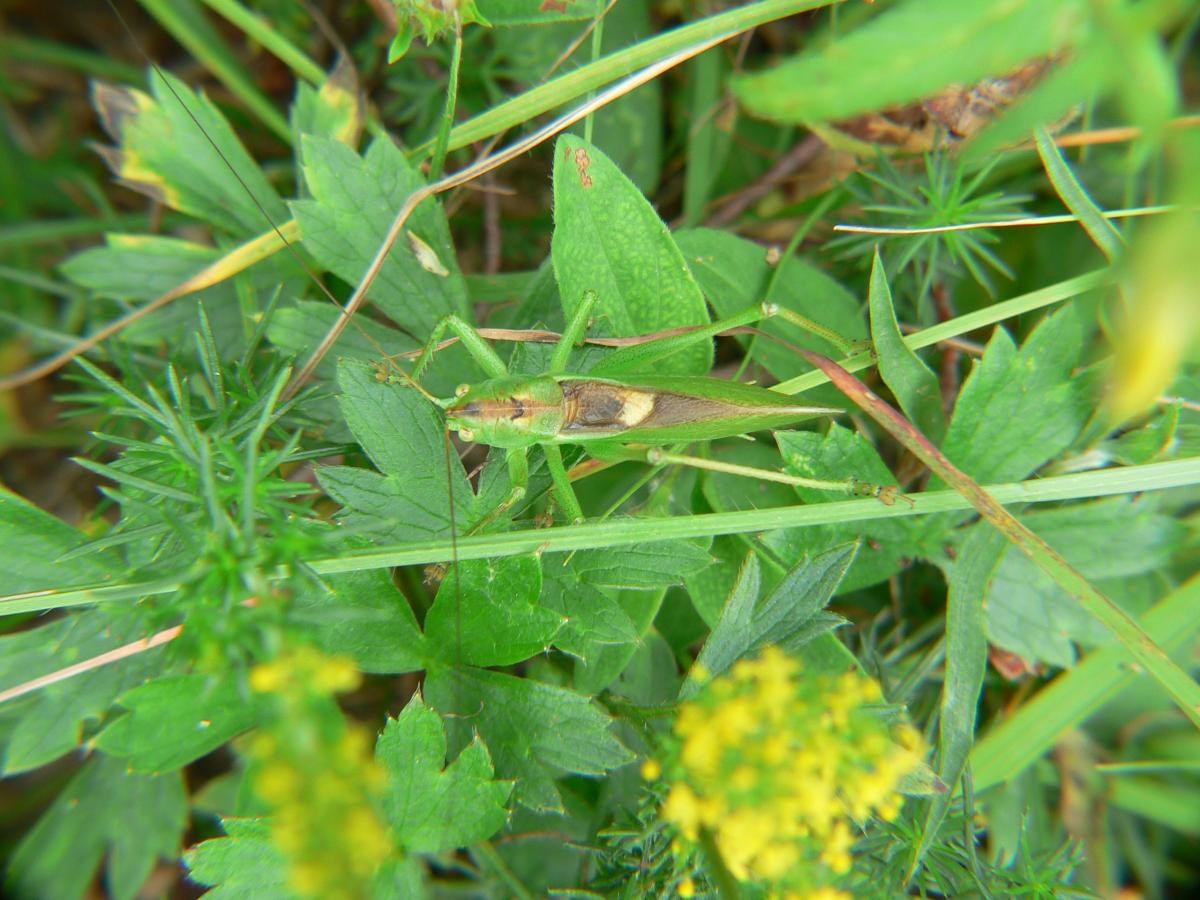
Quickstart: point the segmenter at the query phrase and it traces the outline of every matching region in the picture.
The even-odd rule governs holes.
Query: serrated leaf
[[[203,895],[210,900],[297,900],[298,894],[289,884],[287,862],[271,841],[270,822],[266,819],[222,817],[221,823],[227,836],[203,841],[186,852],[183,857],[189,868],[189,880],[213,888]],[[374,878],[368,900],[426,900],[429,896],[425,889],[419,857],[408,857],[384,865]]]
[[[223,818],[222,825],[228,836],[204,841],[187,851],[184,858],[189,868],[189,878],[199,884],[216,888],[205,895],[226,900],[261,898],[269,900],[294,900],[295,894],[288,886],[288,870],[285,858],[271,842],[268,822],[263,819]]]
[[[554,779],[565,772],[596,776],[633,761],[633,756],[609,731],[612,721],[588,696],[554,686],[483,669],[432,670],[426,680],[426,697],[456,729],[477,731],[491,749],[498,776],[517,779],[514,798],[531,809],[562,810],[563,806]]]
[[[313,134],[329,136],[353,148],[357,145],[364,123],[365,105],[354,64],[349,56],[339,55],[336,65],[318,89],[304,81],[298,81],[296,98],[291,110],[291,126],[296,146],[301,145],[300,135]]]
[[[1017,352],[1007,333],[998,328],[960,391],[942,449],[946,456],[978,482],[984,484],[1023,479],[1068,447],[1096,408],[1096,385],[1073,372],[1086,341],[1082,312],[1070,306],[1044,319]]]
[[[436,853],[486,840],[503,827],[509,815],[505,805],[513,784],[493,779],[493,767],[486,748],[477,738],[467,745],[452,763],[446,764],[447,743],[441,718],[425,704],[417,692],[397,718],[388,721],[377,743],[376,756],[389,775],[385,804],[386,815],[400,846],[412,852]]]
[[[1185,526],[1166,515],[1144,510],[1139,504],[1127,498],[1114,498],[1052,510],[1028,512],[1021,520],[1059,552],[1088,579],[1102,584],[1106,578],[1116,585],[1137,575],[1162,570],[1185,536]],[[1074,642],[1093,647],[1113,640],[1107,629],[1023,554],[1011,547],[995,574],[987,603],[988,634],[991,642],[1030,661],[1068,667],[1075,662]]]
[[[284,205],[263,173],[240,142],[221,113],[207,98],[156,67],[148,76],[153,96],[135,90],[98,83],[93,84],[93,101],[106,129],[118,146],[99,150],[111,169],[121,182],[171,207],[201,218],[219,229],[244,235],[260,233],[270,227],[267,219],[279,225],[288,219]]]
[[[689,576],[685,580],[687,594],[697,614],[710,629],[716,624],[727,597],[737,579],[743,555],[744,545],[737,537],[720,535],[714,538],[710,550],[715,562],[702,570]]]
[[[381,362],[380,347],[390,354],[401,353],[419,349],[418,343],[410,336],[364,316],[355,319],[355,326],[344,329],[331,350],[322,360],[317,371],[331,381],[336,375],[336,368],[340,359],[347,358],[369,364]],[[290,308],[277,310],[271,320],[267,332],[270,341],[289,355],[299,355],[314,348],[327,333],[340,315],[338,308],[328,302],[302,301]]]
[[[631,644],[638,639],[638,631],[626,611],[605,591],[565,577],[556,578],[548,571],[544,582],[541,603],[562,617],[563,627],[553,640],[559,649],[584,661],[592,660],[602,647]]]
[[[129,773],[123,761],[94,753],[23,840],[12,857],[5,882],[6,894],[16,897],[36,897],[45,900],[73,900],[84,895],[98,865],[107,857],[106,873],[109,895],[120,900],[133,898],[151,873],[157,858],[176,859],[187,819],[187,801],[179,771],[158,776]]]
[[[220,253],[211,248],[183,240],[163,236],[107,234],[105,246],[91,248],[71,257],[61,268],[67,278],[101,297],[133,301],[151,299],[175,287],[220,258]],[[218,346],[226,358],[236,355],[243,345],[245,327],[232,283],[219,283],[176,300],[147,319],[134,323],[120,333],[120,340],[140,346],[157,346],[164,342],[180,342],[195,332],[199,309],[203,312]],[[253,283],[269,282],[273,289],[281,279],[296,277],[284,265],[263,265],[252,274]]]
[[[988,663],[985,603],[991,580],[1006,551],[1004,535],[984,521],[972,526],[949,572],[946,629],[946,660],[938,738],[938,777],[952,789],[935,792],[927,811],[915,859],[919,859],[933,843],[950,805],[975,740],[977,711]]]
[[[793,650],[796,637],[804,635],[804,626],[827,605],[854,558],[857,548],[856,544],[845,544],[810,558],[804,558],[792,568],[768,596],[759,602],[761,579],[758,559],[753,553],[747,554],[736,582],[717,623],[697,658],[707,677],[716,677],[727,671],[736,661],[771,644]],[[692,697],[701,684],[690,676],[681,690],[681,697]]]
[[[447,663],[495,666],[517,663],[546,651],[563,624],[560,616],[538,604],[542,581],[540,561],[534,556],[517,556],[490,560],[470,560],[461,562],[447,573],[425,622],[425,634],[433,654]]]
[[[902,409],[933,444],[940,444],[946,429],[946,421],[938,378],[904,342],[896,317],[886,271],[876,247],[870,276],[869,303],[871,322],[872,341],[878,361],[880,375],[896,397]]]
[[[468,528],[473,520],[474,495],[460,463],[452,453],[448,470],[445,436],[440,420],[429,402],[412,388],[380,382],[371,367],[345,361],[339,368],[340,403],[344,416],[360,444],[382,474],[346,467],[328,467],[317,472],[322,486],[347,508],[346,524],[373,532],[381,538],[400,541],[448,535],[451,525],[449,502],[452,494],[458,528]]]
[[[110,723],[97,737],[95,745],[112,756],[123,759],[132,771],[156,773],[178,769],[215,749],[256,724],[258,715],[247,687],[234,678],[218,680],[209,675],[190,674],[160,678],[134,688],[119,697],[118,702],[127,712]]]
[[[925,98],[952,83],[970,84],[990,76],[1002,75],[1035,57],[1049,55],[1073,43],[1087,26],[1086,7],[1080,0],[1066,0],[1049,6],[1036,0],[1012,0],[1002,3],[962,3],[957,0],[909,0],[895,5],[843,37],[764,72],[733,79],[733,90],[751,113],[778,121],[796,123],[832,121]]]
[[[603,153],[573,135],[563,135],[556,144],[554,172],[555,229],[552,240],[553,266],[568,319],[588,290],[595,290],[599,297],[595,315],[603,320],[606,333],[619,336],[640,335],[680,326],[705,324],[709,321],[705,301],[664,223],[637,188]],[[712,346],[700,343],[659,363],[658,372],[665,374],[707,373],[712,363]]]
[[[356,284],[363,275],[401,205],[412,192],[425,185],[420,175],[389,139],[376,139],[362,157],[340,142],[307,134],[302,144],[305,178],[314,199],[294,201],[291,208],[301,228],[305,247],[328,269],[349,283]],[[406,226],[436,253],[450,273],[445,277],[431,273],[421,265],[406,241],[398,241],[389,253],[371,291],[372,302],[392,320],[415,335],[427,335],[441,317],[452,312],[467,317],[465,282],[460,274],[446,219],[435,199],[425,200],[410,217]]]
[[[394,674],[416,671],[424,668],[426,651],[416,618],[408,602],[385,569],[374,569],[323,577],[325,592],[303,596],[292,614],[293,619],[310,627],[313,639],[322,650],[328,654],[350,656],[363,672]]]
[[[682,583],[684,578],[707,567],[713,561],[706,547],[686,540],[672,540],[630,546],[621,549],[619,554],[609,549],[578,551],[572,561],[571,566],[583,582],[600,587],[649,590]]]

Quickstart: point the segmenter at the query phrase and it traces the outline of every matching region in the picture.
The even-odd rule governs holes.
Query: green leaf
[[[577,662],[574,675],[574,688],[585,693],[596,694],[608,687],[625,669],[650,630],[661,609],[668,589],[660,588],[656,590],[622,590],[606,589],[630,620],[637,635],[637,642],[603,645],[597,646],[591,655]]]
[[[920,844],[913,852],[910,868],[914,868],[937,838],[939,829],[949,809],[975,739],[978,706],[988,665],[985,601],[992,578],[1008,547],[1003,535],[987,523],[979,522],[970,529],[949,572],[949,588],[946,624],[945,681],[943,688],[938,740],[938,776],[950,789],[934,794],[923,823]]]
[[[677,660],[672,648],[660,634],[650,631],[639,643],[637,649],[617,680],[611,686],[612,691],[637,703],[647,705],[666,705],[674,702],[678,693],[680,678]]]
[[[412,609],[386,569],[374,569],[323,577],[325,591],[302,596],[292,617],[310,626],[313,639],[328,654],[350,656],[361,670],[371,673],[405,673],[424,669],[426,651],[421,633]]]
[[[696,612],[710,629],[716,624],[729,594],[739,574],[745,545],[735,537],[720,535],[714,538],[710,551],[715,560],[713,564],[685,579],[687,593]]]
[[[125,760],[131,771],[156,773],[179,769],[220,746],[257,723],[257,711],[245,685],[236,676],[219,680],[205,674],[189,674],[156,679],[123,694],[117,702],[129,712],[111,722],[97,737],[95,745],[110,755]]]
[[[454,498],[456,526],[464,530],[473,522],[474,495],[460,463],[453,455],[448,469],[446,437],[432,404],[412,388],[380,382],[370,367],[347,361],[339,367],[340,405],[351,430],[381,474],[347,467],[326,467],[317,472],[322,487],[347,508],[347,525],[374,533],[381,539],[399,541],[448,535],[451,524],[448,492]]]
[[[1190,455],[1185,447],[1175,447],[1179,435],[1180,403],[1172,403],[1161,407],[1146,425],[1125,432],[1105,443],[1104,448],[1114,460],[1124,465],[1141,465],[1157,460],[1177,450],[1181,456]]]
[[[634,757],[608,730],[613,721],[587,696],[556,686],[480,669],[432,670],[426,680],[426,697],[460,734],[468,729],[479,733],[491,749],[498,775],[517,779],[514,798],[531,809],[562,810],[562,799],[553,780],[562,773],[597,775],[631,762]]]
[[[919,100],[953,83],[971,84],[989,76],[999,76],[1036,57],[1052,54],[1073,43],[1087,26],[1086,5],[1080,0],[1066,0],[1049,6],[1037,0],[967,3],[956,0],[905,0],[842,37],[762,73],[734,78],[733,91],[754,115],[790,123],[834,121],[862,113]]]
[[[561,616],[562,628],[554,639],[554,644],[561,650],[585,662],[594,659],[603,647],[615,645],[631,645],[638,639],[638,631],[628,614],[608,592],[585,584],[572,577],[554,578],[556,566],[550,564],[545,574],[541,604]]]
[[[445,662],[489,666],[513,664],[545,652],[562,626],[562,617],[538,604],[542,581],[540,560],[532,556],[515,556],[492,560],[471,560],[461,562],[448,572],[425,622],[425,633],[433,654]]]
[[[938,378],[913,351],[905,344],[897,322],[886,272],[876,247],[873,259],[870,280],[869,300],[872,340],[882,378],[894,394],[902,409],[933,444],[940,444],[946,429],[946,422]]]
[[[629,546],[615,554],[611,549],[583,550],[576,553],[570,565],[584,583],[599,587],[648,590],[681,583],[684,578],[707,567],[713,561],[706,548],[694,541],[672,540]]]
[[[640,335],[671,328],[708,323],[706,304],[667,228],[644,196],[604,154],[572,135],[563,135],[556,144],[554,174],[555,229],[552,241],[552,258],[565,312],[568,319],[588,289],[598,292],[597,317],[603,320],[606,333],[618,336]],[[662,374],[708,373],[712,362],[712,347],[700,343],[662,362],[657,369]]]
[[[351,147],[356,146],[364,124],[365,105],[353,62],[343,54],[318,90],[304,81],[298,81],[296,98],[291,110],[291,128],[295,145],[300,147],[304,133],[329,136]]]
[[[719,619],[696,661],[709,677],[716,677],[726,672],[740,659],[773,644],[792,651],[801,644],[796,639],[806,637],[806,626],[829,602],[854,558],[858,546],[852,543],[839,546],[814,557],[801,559],[760,604],[759,597],[761,578],[757,556],[748,554]],[[690,676],[681,690],[681,698],[692,696],[701,684]]]
[[[109,554],[95,553],[72,557],[66,562],[59,562],[60,557],[86,542],[87,538],[82,532],[0,486],[0,540],[6,551],[0,559],[0,578],[7,593],[14,593],[54,587],[58,588],[94,583],[109,578],[120,570],[118,560]],[[0,653],[0,662],[6,656]]]
[[[1017,352],[1006,332],[998,328],[961,390],[942,449],[947,457],[982,484],[1021,480],[1068,447],[1079,433],[1096,406],[1095,385],[1074,372],[1086,340],[1082,313],[1075,307],[1068,307],[1043,320]]]
[[[1025,514],[1021,520],[1104,592],[1116,596],[1124,583],[1139,575],[1163,570],[1186,536],[1186,526],[1167,515],[1145,509],[1145,505],[1122,497]],[[1011,547],[995,575],[987,602],[988,636],[993,643],[1030,661],[1068,667],[1075,661],[1074,642],[1090,646],[1107,644],[1113,639],[1106,628],[1023,554]],[[1140,609],[1126,610],[1136,615]]]
[[[108,234],[105,246],[92,248],[75,255],[61,267],[67,278],[101,297],[133,301],[153,298],[177,286],[218,259],[221,254],[209,247],[170,237]],[[232,283],[220,283],[176,300],[153,315],[122,330],[118,340],[138,346],[180,345],[196,332],[198,310],[202,310],[224,359],[235,357],[244,346],[245,326]],[[287,260],[274,261],[270,265],[260,264],[243,284],[264,286],[272,290],[284,280],[286,290],[301,288],[296,273],[288,268]]]
[[[380,347],[391,353],[401,353],[420,349],[418,342],[408,335],[365,316],[357,316],[353,327],[345,328],[329,353],[322,360],[316,372],[330,380],[335,379],[338,362],[342,359],[353,359],[365,363],[380,363]],[[289,355],[299,355],[314,349],[340,316],[339,308],[328,301],[300,301],[294,307],[277,310],[269,324],[267,334],[271,342]]]
[[[260,233],[269,227],[268,220],[280,225],[288,219],[285,207],[268,180],[235,135],[225,118],[207,98],[156,67],[148,76],[153,97],[137,90],[94,82],[92,98],[106,130],[118,146],[99,150],[116,177],[123,183],[161,203],[204,220],[222,231],[244,235]]]
[[[101,718],[118,696],[154,674],[160,674],[163,664],[163,649],[157,648],[113,664],[45,687],[2,708],[0,715],[16,722],[7,732],[4,750],[3,772],[10,775],[43,765],[80,746],[87,721]],[[41,627],[0,638],[0,688],[10,688],[106,653],[145,635],[137,631],[130,632],[129,623],[118,628],[109,614],[100,609],[91,609]],[[78,561],[78,557],[63,567],[68,569]]]
[[[389,139],[376,139],[362,157],[338,141],[306,135],[302,145],[305,178],[314,199],[294,201],[291,206],[302,232],[304,245],[324,267],[352,285],[360,280],[405,199],[424,184],[422,178]],[[426,335],[441,317],[452,312],[467,317],[466,290],[443,211],[434,199],[423,201],[408,221],[401,236],[389,254],[370,292],[373,304],[395,322],[415,335]],[[421,265],[410,243],[410,233],[433,250],[448,275],[439,275]]]
[[[280,852],[271,842],[268,822],[264,819],[223,818],[221,823],[228,836],[204,841],[186,852],[184,858],[189,868],[189,878],[199,884],[216,888],[204,896],[227,900],[258,900],[295,900],[296,895],[288,886],[288,870],[286,861]]]
[[[36,897],[45,900],[74,900],[84,895],[101,861],[106,859],[106,880],[110,897],[134,899],[154,867],[156,859],[175,860],[187,821],[187,801],[179,771],[158,776],[129,773],[123,761],[97,753],[92,755],[16,849],[5,879],[6,894],[16,897]]]
[[[385,804],[386,814],[399,845],[411,852],[437,853],[488,839],[504,826],[509,814],[505,805],[512,788],[512,783],[493,780],[493,766],[485,745],[477,738],[467,745],[453,762],[446,766],[447,741],[441,720],[435,711],[427,707],[417,692],[396,719],[389,719],[377,743],[376,756],[389,775]]]
[[[676,239],[690,269],[719,316],[726,317],[763,302],[773,302],[811,319],[850,340],[867,338],[860,300],[827,274],[803,259],[790,256],[778,271],[769,264],[765,249],[759,244],[726,232],[701,228],[679,232]],[[783,380],[812,369],[791,348],[769,340],[757,340],[752,355],[777,378]],[[841,355],[840,349],[820,337],[778,318],[772,318],[758,326],[766,333],[794,345],[837,357]],[[827,391],[825,397],[836,404],[835,392]]]

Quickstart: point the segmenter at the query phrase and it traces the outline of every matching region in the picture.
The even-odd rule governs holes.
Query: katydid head
[[[456,397],[445,406],[447,427],[464,439],[502,448],[527,447],[554,437],[561,429],[563,414],[563,397],[561,388],[552,377],[510,377],[494,379],[456,391]]]

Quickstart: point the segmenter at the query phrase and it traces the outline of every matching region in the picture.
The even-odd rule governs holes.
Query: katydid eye
[[[461,428],[458,432],[460,439],[466,442],[470,443],[474,442],[475,438],[474,432],[470,429],[465,428]]]
[[[459,384],[455,389],[455,393],[456,397],[462,397],[466,395],[470,390],[470,386],[466,384]]]

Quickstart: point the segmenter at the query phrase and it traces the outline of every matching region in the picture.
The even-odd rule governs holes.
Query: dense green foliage
[[[124,187],[103,187],[74,137],[49,162],[0,137],[0,252],[5,376],[148,304],[160,307],[83,353],[56,377],[0,395],[7,489],[0,496],[0,692],[0,762],[6,896],[80,898],[100,876],[112,897],[134,897],[150,876],[178,891],[185,876],[225,897],[293,897],[767,896],[771,886],[704,834],[681,851],[654,778],[681,698],[773,645],[815,680],[796,689],[819,715],[840,675],[856,669],[882,688],[860,734],[911,721],[930,749],[899,810],[869,802],[849,846],[812,857],[854,896],[1091,896],[1134,884],[1153,897],[1200,878],[1188,846],[1200,830],[1193,681],[1158,650],[1192,666],[1200,613],[1196,503],[1200,499],[1199,140],[1179,122],[1199,11],[1180,0],[755,2],[727,9],[642,2],[475,0],[460,27],[428,3],[402,4],[400,33],[357,7],[332,24],[350,45],[341,62],[292,4],[209,2],[238,32],[190,3],[143,0],[145,10],[202,64],[210,95],[155,67],[143,74],[66,35],[0,39],[13,61],[0,83],[18,115],[37,95],[18,67],[94,75],[92,101],[109,137],[101,154]],[[540,450],[532,451],[529,492],[497,516],[511,486],[502,451],[450,443],[436,398],[485,376],[461,346],[440,350],[418,389],[404,381],[413,353],[447,313],[496,329],[561,329],[587,290],[600,296],[590,336],[644,336],[776,303],[851,342],[833,342],[780,317],[671,357],[658,372],[754,380],[848,415],[687,449],[713,461],[903,491],[892,503],[679,466],[592,465],[580,449],[565,447],[587,522],[564,523]],[[502,140],[689,46],[759,29],[690,57],[465,189],[424,200],[404,225],[352,323],[302,386],[294,375],[335,321],[409,195]],[[800,347],[840,359],[966,475],[921,463],[804,359]],[[922,154],[866,146],[861,135],[934,110],[933,97],[970,106],[976,125],[927,124]],[[1045,129],[1074,119],[1071,130],[1136,125],[1115,144],[1060,150]],[[513,374],[544,373],[553,345],[510,339],[494,344]],[[970,497],[981,484],[1054,552],[1028,544]],[[287,108],[262,89],[282,61],[300,85]],[[585,373],[612,351],[589,343],[571,355],[571,371]],[[959,231],[833,233],[846,222],[886,229],[963,227]],[[67,471],[88,476],[77,507],[62,504]],[[1003,228],[996,222],[1064,213],[1071,222]],[[69,448],[71,469],[41,464],[50,448]],[[63,670],[117,651],[120,659],[77,673]],[[54,393],[60,418],[28,411]],[[135,210],[128,187],[153,199],[150,214]],[[149,40],[150,22],[131,21],[129,38]],[[1027,85],[995,79],[1032,65]]]

